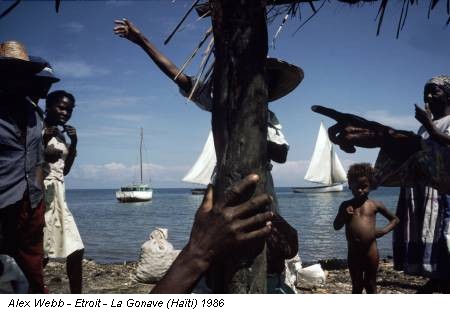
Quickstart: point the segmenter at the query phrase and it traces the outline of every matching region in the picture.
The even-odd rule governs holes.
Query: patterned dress
[[[450,174],[449,167],[448,148],[430,140],[427,132],[422,127],[418,134],[423,137],[422,149],[403,164],[397,164],[380,153],[376,167],[380,170],[379,174],[384,186],[404,185],[401,189],[397,208],[397,212],[400,222],[394,230],[393,237],[394,269],[403,271],[408,274],[426,276],[424,277],[450,279],[450,235],[449,231],[450,215],[450,203],[446,186]],[[450,136],[450,115],[433,122],[438,129]],[[432,187],[439,187],[440,191]]]

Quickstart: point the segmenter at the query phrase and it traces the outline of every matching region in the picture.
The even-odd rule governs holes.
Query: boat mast
[[[141,126],[141,132],[140,139],[141,137],[140,144],[140,184],[143,184],[143,178],[142,161],[142,152],[143,136],[143,129]]]
[[[334,168],[333,169],[334,161],[334,148],[332,143],[329,144],[331,144],[330,155],[331,166],[330,167],[331,172],[330,173],[331,184],[333,184],[335,183],[333,174]]]

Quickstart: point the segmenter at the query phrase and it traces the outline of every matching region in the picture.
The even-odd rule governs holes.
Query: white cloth
[[[207,85],[205,86],[204,82],[199,81],[197,85],[196,90],[193,95],[191,99],[200,109],[210,112],[212,111],[212,104],[213,106],[211,88]],[[281,131],[282,127],[276,116],[273,112],[269,110],[268,113],[268,125],[267,140],[276,144],[281,145],[289,145]],[[188,98],[191,92],[187,93],[180,87],[179,91],[184,97]],[[197,80],[191,79],[192,86],[194,86]]]
[[[46,209],[45,214],[44,239],[44,253],[45,257],[54,258],[65,258],[77,250],[85,249],[74,219],[67,205],[65,196],[64,175],[64,169],[65,163],[68,153],[68,146],[62,133],[58,132],[57,136],[53,137],[48,143],[46,149],[52,148],[61,151],[61,158],[54,163],[45,163],[44,168],[45,180],[44,178],[45,194],[44,196]]]
[[[57,161],[53,163],[45,162],[43,168],[46,180],[51,180],[55,179],[62,182],[64,181],[64,171],[65,161],[67,157],[68,153],[68,147],[63,134],[58,131],[58,134],[54,137],[51,138],[46,147],[44,151],[44,155],[47,150],[54,149],[58,150],[62,152],[61,157]]]
[[[450,233],[449,224],[445,224],[443,229],[435,227],[443,221],[440,219],[444,217],[441,210],[443,209],[439,204],[439,194],[437,190],[430,187],[425,187],[425,201],[424,206],[425,210],[423,220],[422,236],[421,237],[427,251],[432,249],[433,243],[439,239],[439,235],[438,231],[443,230],[443,235],[446,241],[447,248],[450,252]],[[450,115],[433,121],[434,126],[443,133],[450,136]],[[424,139],[428,139],[429,135],[425,128],[421,126],[418,132]],[[425,270],[428,272],[432,272],[435,270],[432,264],[424,264]],[[431,250],[428,254],[432,254]]]
[[[25,276],[13,258],[7,255],[1,254],[0,257],[0,261],[3,268],[2,272],[0,275],[0,294],[28,293],[29,284]]]
[[[45,192],[45,202],[46,208],[45,215],[44,238],[44,253],[45,257],[54,258],[65,258],[77,250],[85,249],[83,243],[74,219],[66,204],[64,183],[55,179],[56,180],[44,180]]]

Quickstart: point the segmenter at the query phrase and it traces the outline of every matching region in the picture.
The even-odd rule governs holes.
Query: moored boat
[[[148,185],[143,183],[142,155],[143,135],[143,130],[141,127],[140,146],[140,183],[122,187],[116,192],[116,199],[122,203],[137,202],[144,202],[152,200],[153,192],[152,188]]]

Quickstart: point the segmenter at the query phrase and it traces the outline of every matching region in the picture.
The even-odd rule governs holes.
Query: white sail
[[[339,159],[337,154],[334,151],[334,149],[332,149],[332,160],[333,162],[331,167],[332,169],[331,174],[331,178],[334,184],[335,183],[343,183],[347,182],[347,175]]]
[[[326,129],[321,122],[319,132],[314,150],[310,163],[310,165],[304,178],[309,181],[329,185],[340,182],[346,182],[346,174],[336,154],[333,150],[333,146],[329,138]]]
[[[210,184],[212,174],[214,169],[216,165],[216,157],[213,136],[212,131],[210,131],[206,142],[200,155],[195,163],[182,180],[185,182],[206,185]]]

